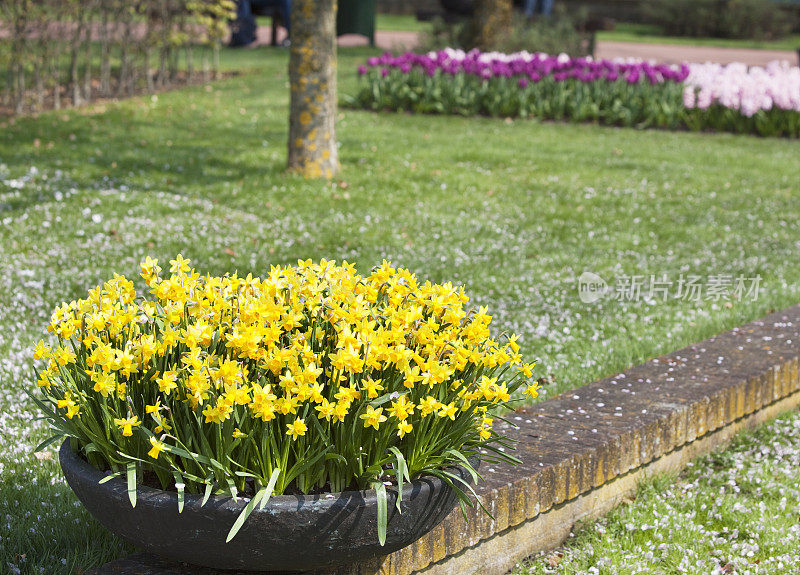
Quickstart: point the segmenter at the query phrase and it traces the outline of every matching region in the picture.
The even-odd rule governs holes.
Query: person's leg
[[[524,5],[524,15],[529,18],[533,17],[536,6],[536,0],[525,0]]]
[[[281,10],[285,27],[287,31],[287,35],[291,37],[291,0],[279,0],[279,6]]]
[[[541,12],[543,16],[548,17],[552,14],[554,0],[541,0]]]
[[[256,27],[255,19],[251,9],[250,0],[238,0],[237,5],[236,19],[232,24],[232,34],[230,44],[232,46],[244,46],[250,44],[255,41],[256,37],[255,33]]]
[[[253,6],[257,8],[276,8],[280,11],[283,24],[287,31],[287,35],[290,35],[291,25],[290,23],[291,19],[290,15],[291,11],[291,0],[250,0],[253,2]]]

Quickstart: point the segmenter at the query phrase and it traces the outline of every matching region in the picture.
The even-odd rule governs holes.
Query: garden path
[[[792,63],[798,63],[798,54],[792,51],[730,48],[713,47],[604,41],[598,41],[595,55],[600,58],[637,58],[650,59],[669,63],[692,62],[715,62],[725,64],[733,62],[742,62],[749,65],[762,66],[773,60],[786,60]],[[378,47],[389,50],[412,50],[419,44],[419,33],[407,31],[380,31],[376,31],[376,43]],[[339,39],[339,46],[355,46],[368,44],[366,38],[347,34]],[[259,35],[268,44],[270,31],[267,27]]]

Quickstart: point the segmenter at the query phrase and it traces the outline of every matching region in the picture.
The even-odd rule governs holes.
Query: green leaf
[[[185,484],[183,478],[179,472],[175,471],[174,470],[173,475],[175,479],[175,486],[177,490],[178,500],[178,508],[179,514],[183,512],[185,497]]]
[[[376,492],[377,498],[378,531],[379,542],[381,546],[385,545],[388,522],[386,486],[381,482],[380,481],[372,483]]]
[[[237,476],[242,477],[257,478],[258,476],[248,472],[237,471],[233,473]]]
[[[127,488],[128,494],[132,507],[135,508],[136,504],[137,495],[136,490],[136,464],[132,462],[127,464]]]
[[[206,484],[204,496],[201,503],[201,507],[204,506],[210,497],[212,492],[213,486],[210,480]]]
[[[265,489],[265,494],[261,502],[260,509],[263,509],[271,496],[278,478],[282,469],[276,468],[273,472],[267,485]]]
[[[229,490],[229,492],[234,501],[238,501],[238,499],[237,495],[238,491],[233,481],[230,477],[225,477]]]
[[[266,488],[261,488],[248,503],[239,515],[230,530],[226,538],[226,543],[231,541],[238,532],[246,520],[253,511],[266,492]]]
[[[121,475],[121,472],[117,472],[112,474],[111,474],[104,477],[99,481],[98,480],[98,484],[103,484]]]
[[[398,485],[398,496],[396,502],[396,507],[399,513],[402,513],[401,505],[403,494],[403,489],[404,479],[410,481],[410,479],[407,465],[404,457],[397,447],[394,446],[389,449],[395,456],[396,460],[395,465],[395,469]]]
[[[34,453],[40,452],[56,441],[64,437],[64,434],[59,433],[49,438],[42,442],[34,449]]]
[[[454,449],[449,449],[443,453],[446,455],[450,454],[452,455],[462,462],[463,466],[470,474],[474,483],[478,483],[478,475],[476,471],[472,465],[464,455],[458,451]]]
[[[327,453],[325,456],[325,460],[327,461],[336,459],[335,460],[340,462],[346,465],[348,462],[346,458],[340,454],[336,453]]]
[[[330,447],[326,447],[325,449],[313,457],[304,461],[299,461],[292,466],[286,475],[286,483],[291,482],[296,477],[312,466],[327,453]]]

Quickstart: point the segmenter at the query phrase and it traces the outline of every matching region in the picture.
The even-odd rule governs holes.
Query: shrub
[[[795,13],[782,10],[775,2],[767,0],[729,0],[724,10],[720,16],[721,35],[729,38],[750,38],[760,40],[772,40],[781,38],[791,32],[794,27],[796,18]]]
[[[558,5],[551,18],[541,18],[528,22],[521,20],[515,23],[511,33],[506,38],[499,42],[495,49],[500,52],[511,53],[523,51],[556,54],[564,53],[575,57],[590,54],[590,36],[579,31],[586,16],[585,10],[571,15]]]
[[[581,32],[586,15],[585,10],[571,15],[558,6],[551,18],[528,21],[521,19],[515,20],[509,34],[490,49],[494,51],[509,53],[521,51],[550,53],[555,54],[564,53],[574,56],[587,55],[590,48],[590,36],[586,33]],[[452,23],[446,23],[441,19],[434,22],[430,30],[423,37],[421,51],[436,51],[450,47],[469,50],[475,47],[473,39],[472,21],[468,19]]]
[[[641,5],[645,18],[662,27],[665,34],[678,36],[701,37],[742,38],[765,40],[783,37],[792,30],[795,17],[770,0],[652,0]]]
[[[48,328],[58,338],[55,346],[40,342],[33,357],[48,364],[37,376],[42,395],[36,401],[60,436],[72,437],[91,464],[127,477],[135,504],[135,481],[150,477],[158,486],[196,493],[242,494],[264,502],[272,494],[374,488],[385,495],[382,481],[432,474],[453,486],[464,503],[469,485],[452,485],[457,477],[445,468],[458,464],[473,470],[468,458],[512,459],[503,453],[504,438],[492,429],[495,409],[506,407],[520,387],[536,396],[536,383],[526,385],[533,366],[522,363],[515,335],[498,339],[490,334],[487,309],[470,309],[463,288],[419,282],[415,276],[386,262],[362,278],[349,263],[299,261],[297,266],[273,267],[267,277],[201,276],[180,255],[171,262],[171,277],[161,278],[158,262],[149,258],[140,267],[153,298],[138,298],[132,282],[119,275],[90,291],[87,298],[58,306]]]

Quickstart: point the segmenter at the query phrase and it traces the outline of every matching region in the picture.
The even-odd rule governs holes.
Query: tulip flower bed
[[[710,129],[740,133],[756,133],[766,136],[800,137],[800,69],[785,62],[772,62],[765,68],[755,67],[748,69],[744,64],[736,63],[725,66],[714,64],[691,65],[684,92],[684,121],[689,128],[697,130]]]
[[[426,54],[405,53],[399,56],[386,55],[371,58],[358,69],[363,82],[353,101],[359,107],[375,110],[388,110],[472,116],[481,115],[565,120],[623,126],[726,131],[773,136],[800,137],[800,69],[776,63],[767,67],[748,69],[740,63],[726,67],[708,64],[656,65],[647,62],[598,60],[521,52],[512,54],[470,52],[448,49]]]

